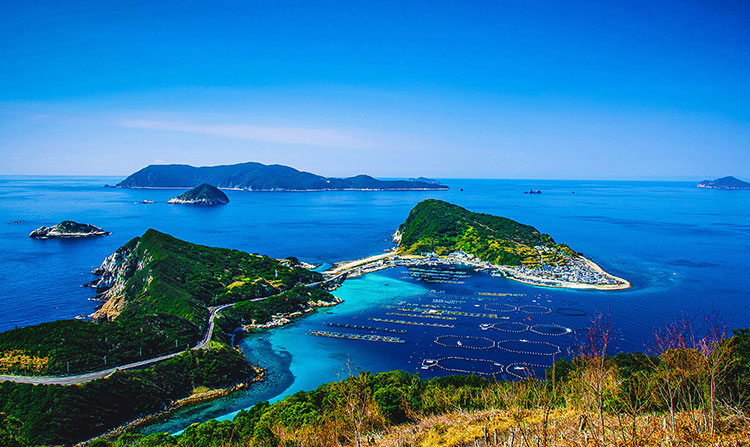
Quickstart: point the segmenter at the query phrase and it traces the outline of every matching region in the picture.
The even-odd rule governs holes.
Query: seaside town
[[[547,247],[535,246],[540,255],[540,260],[546,259],[543,255],[553,253],[566,258],[564,262],[552,263],[540,262],[539,264],[514,266],[502,266],[483,261],[476,256],[462,251],[455,251],[445,256],[439,256],[434,253],[423,253],[419,255],[405,254],[394,251],[358,260],[338,264],[323,274],[330,278],[337,278],[345,275],[349,278],[393,267],[407,267],[411,268],[459,265],[472,267],[477,271],[486,271],[495,276],[499,276],[537,286],[552,287],[618,289],[631,287],[629,282],[604,272],[599,266],[582,256],[575,258]]]

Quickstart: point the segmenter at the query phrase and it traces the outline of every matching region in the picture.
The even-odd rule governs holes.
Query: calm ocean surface
[[[428,377],[450,373],[449,368],[491,373],[498,363],[520,375],[519,363],[550,364],[558,346],[562,356],[576,343],[575,330],[585,326],[596,311],[610,314],[615,336],[613,351],[646,350],[654,328],[685,315],[700,322],[705,314],[716,312],[730,328],[750,327],[750,192],[702,190],[690,183],[646,182],[486,180],[445,180],[452,190],[437,192],[358,192],[258,193],[227,191],[231,204],[211,209],[164,204],[178,191],[105,189],[101,185],[116,183],[120,178],[88,177],[0,177],[0,330],[92,313],[95,303],[89,300],[93,291],[80,286],[93,278],[89,271],[123,243],[153,228],[192,242],[284,257],[293,255],[305,261],[326,264],[380,253],[392,246],[390,236],[417,202],[428,197],[443,199],[476,211],[505,216],[531,225],[580,251],[610,272],[630,280],[634,288],[615,292],[571,291],[533,287],[479,273],[457,273],[454,279],[463,284],[426,282],[415,279],[407,269],[394,269],[347,281],[335,294],[346,301],[341,305],[318,312],[287,327],[248,337],[241,342],[247,358],[270,369],[269,379],[247,391],[184,411],[148,431],[175,431],[211,417],[227,417],[259,400],[272,400],[337,379],[347,361],[370,371],[401,369]],[[54,224],[66,219],[94,224],[114,233],[110,237],[70,241],[29,239],[27,234],[38,226]],[[308,336],[311,329],[355,333],[325,323],[352,323],[407,331],[387,334],[405,340],[399,344]],[[418,320],[394,315],[410,308],[427,308],[448,307],[458,312],[493,314],[498,318],[457,316],[455,320],[417,319],[453,327],[412,326],[372,321],[376,319]],[[571,334],[549,335],[558,326],[574,330]],[[439,360],[439,366],[422,369],[424,359]],[[479,323],[499,323],[495,329],[480,330]],[[542,195],[522,195],[529,188],[544,190]],[[479,292],[513,294],[509,296],[486,296]],[[497,344],[502,348],[467,349]],[[159,202],[147,205],[135,203],[147,199]]]

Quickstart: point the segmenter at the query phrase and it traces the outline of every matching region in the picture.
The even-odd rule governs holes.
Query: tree
[[[23,447],[27,445],[27,443],[21,432],[23,425],[21,421],[14,417],[8,415],[3,412],[0,412],[0,445],[7,447]]]

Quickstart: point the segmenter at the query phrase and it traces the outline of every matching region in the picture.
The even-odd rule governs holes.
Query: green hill
[[[288,166],[278,165],[266,165],[254,162],[229,165],[197,167],[186,165],[150,165],[129,176],[115,186],[123,188],[192,188],[203,183],[214,185],[219,188],[255,191],[315,191],[338,190],[448,190],[446,185],[418,180],[379,180],[367,175],[361,175],[345,178],[326,177],[298,170]]]
[[[95,272],[102,276],[96,285],[106,303],[95,315],[94,321],[62,320],[12,330],[0,333],[0,373],[47,375],[85,372],[132,362],[184,349],[197,343],[203,335],[209,318],[208,307],[279,294],[300,285],[320,281],[323,275],[297,266],[293,262],[234,250],[193,244],[151,229],[142,236],[135,238],[110,255]],[[255,303],[266,314],[274,313],[278,303],[271,300]],[[326,291],[322,300],[335,300]]]
[[[219,189],[211,185],[204,183],[192,189],[169,200],[168,203],[179,204],[191,204],[208,206],[225,204],[229,203],[228,197]]]
[[[501,265],[537,264],[542,261],[540,254],[534,247],[541,246],[552,250],[545,254],[544,263],[565,262],[566,256],[578,256],[566,244],[557,244],[549,235],[540,233],[536,228],[505,218],[482,213],[475,213],[456,205],[436,199],[427,199],[417,204],[411,211],[407,219],[398,229],[399,251],[409,253],[433,252],[439,255],[460,251],[477,256],[481,260]]]

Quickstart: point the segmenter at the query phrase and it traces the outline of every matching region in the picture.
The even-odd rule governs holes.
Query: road
[[[172,358],[182,353],[181,351],[119,366],[99,371],[81,374],[64,376],[44,376],[40,377],[36,376],[0,375],[0,381],[9,381],[19,383],[25,383],[39,385],[75,385],[98,379],[105,378],[118,371],[126,370],[144,367]],[[215,319],[219,313],[226,309],[235,305],[237,303],[231,303],[210,308],[209,322],[207,328],[201,341],[191,349],[196,350],[203,349],[207,349],[212,338],[215,325]],[[251,300],[254,301],[262,301],[268,298],[268,297]]]

